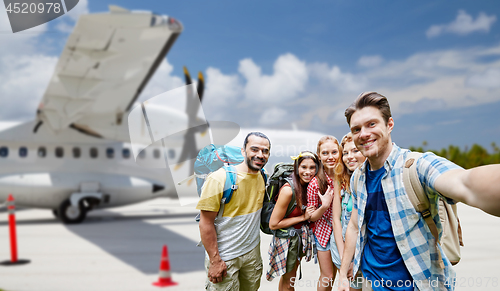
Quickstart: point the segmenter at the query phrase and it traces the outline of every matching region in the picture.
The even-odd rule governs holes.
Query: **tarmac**
[[[87,218],[81,225],[65,225],[59,222],[49,210],[29,209],[16,211],[18,250],[18,259],[30,259],[30,263],[25,265],[9,266],[0,265],[0,289],[5,291],[110,290],[160,290],[151,284],[157,281],[163,244],[168,246],[173,281],[178,282],[177,286],[169,287],[165,290],[204,290],[205,282],[205,272],[203,267],[204,249],[196,246],[199,239],[198,224],[193,220],[197,213],[194,205],[180,206],[177,200],[162,198],[124,207],[90,212]],[[458,208],[465,245],[462,249],[462,261],[454,268],[457,273],[456,290],[500,290],[500,273],[497,269],[500,261],[500,219],[489,215],[479,210],[460,204]],[[297,282],[297,290],[316,290],[315,283],[319,275],[319,266],[311,261],[302,265],[302,280]],[[8,221],[7,213],[3,210],[0,214],[0,261],[10,260],[10,251]],[[261,234],[261,250],[266,271],[268,262],[267,251],[272,236]],[[265,270],[259,290],[277,290],[279,277],[271,282],[265,281]]]

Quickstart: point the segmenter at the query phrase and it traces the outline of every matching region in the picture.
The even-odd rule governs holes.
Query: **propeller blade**
[[[199,71],[198,78],[197,90],[200,101],[201,104],[202,100],[204,92],[204,77],[201,71],[200,73]]]
[[[187,96],[186,113],[188,117],[188,125],[190,128],[185,132],[184,137],[184,142],[181,154],[179,160],[181,163],[177,165],[180,167],[184,161],[191,159],[197,156],[199,150],[196,143],[195,134],[198,132],[205,132],[208,127],[205,125],[193,127],[193,126],[197,121],[197,115],[202,98],[204,90],[204,79],[203,74],[199,71],[198,78],[198,82],[196,90],[197,90],[199,101],[194,96],[193,88],[190,86],[187,87]],[[185,77],[186,85],[192,84],[192,80],[188,70],[185,66],[184,68],[184,73]],[[189,165],[190,169],[189,170],[190,173],[194,171],[194,166],[191,162]]]
[[[183,68],[184,72],[186,85],[188,85],[192,83],[191,77],[189,73],[189,72],[185,66]]]
[[[186,132],[184,136],[184,141],[181,153],[179,157],[179,162],[183,162],[194,158],[197,156],[198,151],[194,134],[196,132],[194,128],[189,128]]]
[[[184,71],[187,89],[187,96],[186,113],[188,117],[188,122],[189,126],[193,126],[196,122],[196,118],[199,108],[200,102],[196,99],[193,91],[193,87],[188,85],[192,84],[192,80],[188,70],[184,65]]]

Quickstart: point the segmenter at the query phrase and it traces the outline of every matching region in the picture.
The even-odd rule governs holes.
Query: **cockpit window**
[[[38,157],[42,157],[42,158],[46,156],[46,148],[44,147],[40,147],[39,146],[38,151],[37,153]]]
[[[72,149],[73,155],[74,158],[79,158],[81,155],[81,151],[79,147],[75,147]]]
[[[107,158],[111,158],[110,159],[114,158],[114,149],[112,148],[107,148],[106,150],[106,154]]]
[[[55,150],[55,156],[58,158],[62,158],[64,155],[64,149],[61,147],[56,147]]]
[[[90,148],[90,157],[93,158],[97,158],[98,156],[98,149],[94,147]]]
[[[0,147],[0,157],[6,158],[8,155],[9,151],[7,147],[3,146],[4,147]]]
[[[19,156],[23,158],[27,156],[28,154],[28,149],[25,147],[20,147],[19,150]]]
[[[160,15],[154,14],[153,13],[151,20],[151,26],[157,26],[166,24],[168,20],[168,18],[169,17]]]

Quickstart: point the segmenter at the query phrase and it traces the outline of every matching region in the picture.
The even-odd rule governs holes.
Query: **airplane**
[[[193,183],[178,183],[193,173],[191,163],[183,163],[199,150],[194,144],[199,146],[207,142],[205,132],[209,129],[210,137],[221,143],[242,146],[244,138],[249,131],[263,131],[272,141],[271,157],[267,167],[281,161],[291,161],[288,157],[306,149],[315,151],[316,143],[323,134],[306,131],[290,131],[263,129],[240,129],[238,125],[230,122],[204,121],[196,115],[199,105],[193,107],[187,106],[185,113],[175,108],[147,103],[137,104],[138,97],[183,29],[183,25],[173,17],[142,11],[132,11],[111,5],[109,13],[81,15],[62,52],[52,77],[38,107],[35,120],[24,122],[0,122],[0,202],[5,201],[10,193],[14,196],[16,205],[22,207],[51,209],[56,217],[66,224],[81,223],[90,210],[126,205],[160,197],[187,198],[191,204],[197,196],[196,187]],[[131,142],[131,128],[136,127],[141,139],[152,136],[151,124],[129,123],[134,112],[147,113],[151,116],[162,116],[163,124],[155,123],[159,128],[168,129],[170,137],[140,142]],[[204,82],[200,73],[196,89],[186,69],[187,96],[202,99]],[[202,126],[195,130],[191,129],[197,125]]]

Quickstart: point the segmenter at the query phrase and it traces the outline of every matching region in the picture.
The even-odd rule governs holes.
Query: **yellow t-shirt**
[[[233,193],[230,202],[224,205],[224,210],[221,218],[216,218],[215,223],[217,234],[217,239],[220,256],[225,261],[238,257],[247,253],[257,246],[260,240],[260,218],[264,196],[265,188],[265,183],[261,173],[252,174],[237,172],[237,182],[238,188]],[[226,177],[225,169],[221,168],[208,176],[203,186],[201,196],[196,208],[200,210],[219,212],[221,199]]]

